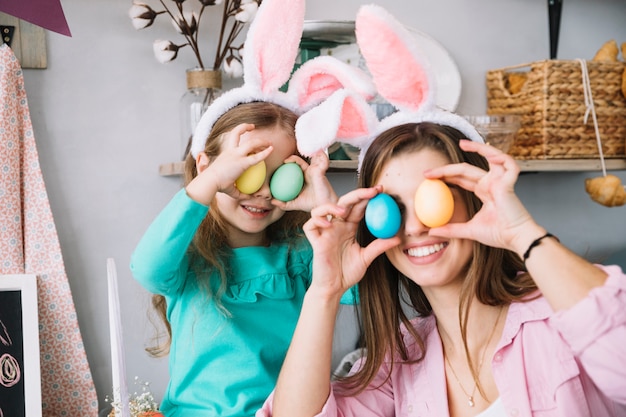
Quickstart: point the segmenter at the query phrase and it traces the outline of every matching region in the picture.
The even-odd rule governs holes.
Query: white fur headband
[[[244,82],[242,86],[228,91],[214,101],[209,107],[197,125],[192,139],[191,152],[194,158],[203,151],[208,137],[215,122],[225,113],[239,104],[260,101],[274,103],[291,110],[300,115],[309,110],[335,93],[347,88],[353,93],[365,100],[370,99],[375,95],[375,88],[370,78],[362,71],[355,67],[328,56],[321,56],[305,63],[290,77],[297,55],[304,22],[305,0],[264,0],[261,5],[247,35],[243,52],[244,74]],[[309,136],[305,135],[302,139],[298,137],[298,147],[304,155],[309,155],[328,146],[316,141],[309,143]],[[290,85],[286,93],[278,90],[288,81]],[[325,116],[332,118],[336,109],[332,108]]]

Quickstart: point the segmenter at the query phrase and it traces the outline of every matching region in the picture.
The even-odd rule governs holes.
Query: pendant
[[[474,407],[475,404],[472,396],[469,396],[468,399],[468,404],[470,407]]]

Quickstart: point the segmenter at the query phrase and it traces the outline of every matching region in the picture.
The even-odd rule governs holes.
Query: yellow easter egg
[[[419,186],[416,191],[414,201],[416,214],[421,223],[429,227],[437,227],[442,226],[449,222],[453,214],[454,208],[454,201],[452,193],[450,189],[443,181],[436,179],[425,179]]]
[[[237,189],[241,192],[245,194],[251,194],[259,190],[263,185],[265,181],[266,177],[266,166],[264,161],[260,161],[260,162],[250,167],[242,173],[240,177],[236,180],[235,185]]]

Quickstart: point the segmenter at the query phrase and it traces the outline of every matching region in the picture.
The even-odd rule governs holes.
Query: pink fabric
[[[623,345],[626,338],[626,276],[618,266],[604,267],[609,276],[605,285],[595,289],[583,300],[571,309],[554,314],[544,297],[529,302],[512,304],[508,313],[503,333],[491,363],[501,400],[508,416],[525,417],[615,417],[626,416],[626,350]],[[353,397],[341,395],[341,385],[335,384],[319,417],[417,416],[426,417],[449,416],[442,346],[433,316],[423,319],[414,319],[413,323],[426,342],[427,356],[419,363],[394,366],[390,379],[385,382],[384,377],[388,371],[387,364],[371,386],[381,386]],[[271,396],[257,413],[257,417],[271,417]]]
[[[28,106],[21,67],[12,50],[7,45],[0,45],[0,254],[0,274],[36,274],[38,278],[38,291],[43,415],[52,417],[61,416],[97,416],[98,408],[97,397],[78,324],[77,317],[64,266],[61,250],[40,167]]]

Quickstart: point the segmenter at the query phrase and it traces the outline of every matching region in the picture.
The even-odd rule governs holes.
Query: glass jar
[[[220,70],[210,70],[199,68],[194,68],[186,70],[186,77],[187,89],[180,100],[180,116],[182,160],[184,161],[190,150],[192,136],[199,121],[209,105],[222,94],[222,79]]]

